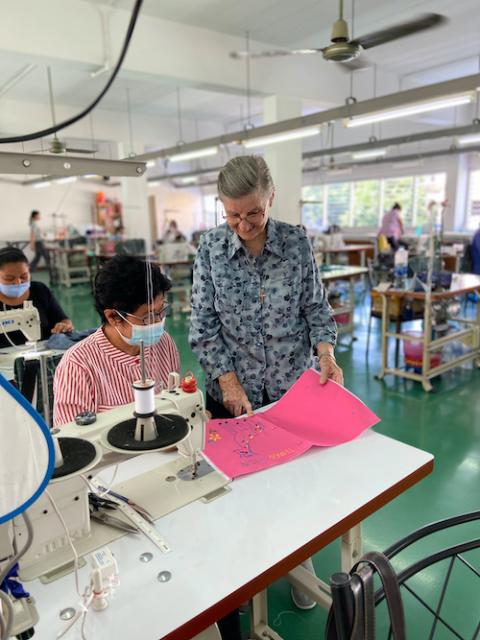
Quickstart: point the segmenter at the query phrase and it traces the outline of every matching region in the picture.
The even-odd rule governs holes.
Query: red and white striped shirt
[[[56,370],[54,381],[54,425],[59,426],[73,421],[78,414],[85,411],[92,411],[96,413],[133,402],[134,398],[132,383],[141,378],[139,356],[132,356],[121,351],[112,345],[106,337],[103,331],[100,327],[96,332],[67,350]],[[173,339],[165,332],[159,342],[151,347],[145,347],[146,374],[155,381],[155,393],[167,385],[168,375],[171,371],[179,372],[179,354]]]

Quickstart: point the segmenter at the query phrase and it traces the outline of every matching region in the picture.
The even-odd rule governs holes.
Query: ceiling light
[[[303,138],[320,134],[320,127],[309,127],[311,128],[300,129],[277,134],[244,140],[242,143],[245,148],[252,148],[277,143]]]
[[[185,185],[190,184],[196,184],[198,181],[198,177],[196,176],[188,176],[181,178],[179,181],[183,184]]]
[[[352,158],[356,160],[369,159],[373,158],[382,157],[386,155],[388,149],[373,149],[369,150],[362,151],[352,154]]]
[[[170,162],[179,162],[188,160],[193,159],[206,157],[216,155],[219,150],[218,146],[215,146],[183,153],[175,154],[168,157]]]
[[[35,188],[41,188],[48,187],[52,184],[51,183],[50,181],[43,181],[32,185]]]
[[[354,116],[344,120],[344,125],[349,128],[377,123],[378,122],[385,121],[438,110],[450,107],[458,106],[470,103],[472,100],[472,94],[462,94],[464,95],[451,96],[404,106],[371,113],[359,116]]]
[[[458,144],[462,145],[466,145],[478,143],[480,142],[480,133],[476,133],[472,134],[459,137],[457,139]]]
[[[71,177],[67,177],[56,180],[56,183],[59,184],[64,184],[73,183],[77,181],[77,177],[73,176],[69,176]]]
[[[85,179],[90,179],[96,178],[100,177],[96,174],[84,174],[82,177]]]
[[[148,183],[148,187],[155,187],[160,186],[161,182],[162,181],[151,181],[149,182]]]
[[[146,162],[146,167],[148,168],[152,168],[156,166],[156,164],[155,160],[151,160]]]

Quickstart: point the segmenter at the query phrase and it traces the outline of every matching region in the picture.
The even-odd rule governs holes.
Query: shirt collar
[[[265,246],[265,250],[278,256],[283,258],[284,254],[284,249],[281,235],[278,223],[274,220],[270,218],[267,224],[267,237]],[[241,249],[245,250],[244,246],[237,234],[230,229],[227,224],[228,254],[229,261]]]

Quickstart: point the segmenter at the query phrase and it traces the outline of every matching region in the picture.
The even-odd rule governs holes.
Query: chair
[[[477,640],[480,636],[480,571],[478,567],[480,563],[480,539],[478,535],[478,523],[480,519],[480,511],[475,511],[429,524],[415,531],[389,547],[381,556],[398,567],[394,573],[396,587],[399,591],[399,599],[394,617],[403,616],[405,634],[393,634],[389,616],[385,610],[386,592],[383,585],[374,592],[369,602],[364,600],[362,607],[356,607],[352,585],[355,581],[351,574],[334,574],[331,579],[332,603],[327,622],[325,640],[351,640],[353,627],[358,630],[358,619],[371,621],[373,626],[355,634],[355,640],[367,640],[371,638],[397,640],[401,638],[429,640],[456,638],[460,640]],[[421,550],[429,540],[429,555],[411,562],[411,558],[417,547]],[[445,533],[448,529],[450,539],[455,535],[458,541],[445,547]],[[468,523],[473,523],[474,538],[470,539]],[[397,556],[409,548],[407,557]]]

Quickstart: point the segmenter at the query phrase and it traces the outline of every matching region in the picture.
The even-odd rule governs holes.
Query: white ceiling
[[[404,87],[435,82],[476,72],[480,50],[480,21],[478,17],[479,0],[356,0],[355,34],[363,33],[407,19],[428,11],[436,11],[449,17],[449,23],[437,29],[368,51],[368,58],[382,70],[393,72]],[[275,47],[306,46],[322,46],[328,42],[331,25],[337,16],[336,0],[145,0],[143,10],[145,15],[239,36],[248,30],[253,41],[268,43]],[[101,108],[127,114],[126,89],[130,89],[130,98],[134,119],[143,115],[175,118],[177,113],[177,96],[175,86],[165,84],[165,79],[151,75],[121,72],[114,85],[101,103]],[[192,120],[216,122],[223,128],[237,128],[245,117],[246,101],[242,97],[184,86],[181,90],[182,115]],[[96,96],[106,81],[107,75],[91,78],[92,67],[73,65],[68,61],[52,61],[53,84],[56,103],[71,107],[72,111],[84,106]],[[27,63],[37,63],[37,67],[4,96],[0,96],[0,110],[5,99],[48,104],[48,90],[45,65],[20,52],[0,55],[0,87]],[[92,4],[127,10],[133,8],[134,0],[83,0]],[[355,74],[354,88],[365,84],[372,88],[372,70]],[[259,63],[277,70],[283,59],[272,59]],[[261,100],[253,97],[251,105],[253,115],[261,112]],[[319,108],[313,101],[304,101],[304,112],[310,112]],[[351,22],[351,0],[345,0],[347,19]],[[348,76],[339,72],[339,81],[348,87]],[[319,59],[319,65],[328,64]]]

